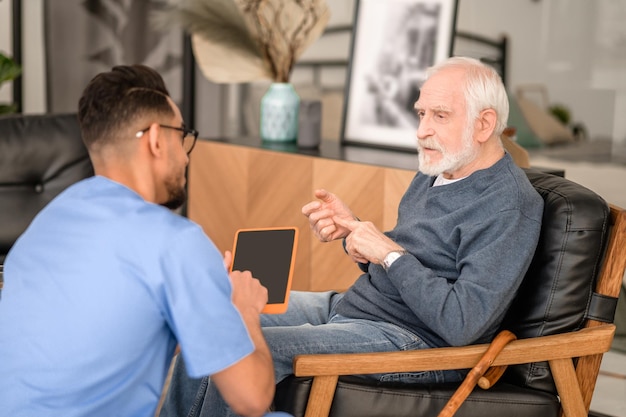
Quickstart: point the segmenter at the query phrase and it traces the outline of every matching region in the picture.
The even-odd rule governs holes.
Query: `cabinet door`
[[[312,168],[313,158],[304,156],[265,150],[252,150],[249,157],[247,189],[247,216],[243,224],[248,227],[297,226],[300,231],[292,289],[297,290],[307,290],[310,286],[310,232],[307,218],[301,213],[302,206],[311,200]]]
[[[406,170],[380,167],[355,163],[318,158],[313,161],[313,189],[324,188],[334,193],[346,203],[357,217],[374,223],[380,230],[385,231],[394,227],[396,223],[398,204],[416,172]],[[333,290],[345,290],[361,275],[361,271],[344,252],[341,241],[321,243],[312,235],[311,246],[311,283],[310,290],[316,291]]]
[[[318,291],[347,289],[362,273],[345,253],[341,241],[322,243],[312,234],[306,218],[301,212],[302,206],[314,199],[314,191],[319,188],[325,188],[343,200],[360,219],[371,221],[382,231],[391,229],[396,223],[398,204],[415,173],[408,170],[396,169],[253,148],[203,140],[196,145],[189,166],[189,192],[188,217],[201,225],[220,251],[231,250],[236,229],[253,227],[296,226],[300,229],[299,243],[292,289]]]
[[[247,219],[248,195],[249,157],[251,149],[206,141],[199,141],[190,157],[190,161],[188,169],[188,206],[187,213],[189,218],[199,224],[221,252],[232,249],[235,231],[245,225]]]
[[[302,290],[309,289],[310,271],[310,236],[308,223],[300,208],[311,199],[312,158],[207,141],[198,143],[192,154],[189,169],[189,194],[188,217],[202,226],[204,231],[213,241],[221,252],[232,249],[235,233],[239,228],[285,226],[296,226],[301,230],[295,268],[293,288]]]
[[[324,188],[336,195],[347,204],[356,216],[364,220],[372,221],[379,228],[383,228],[384,208],[384,203],[383,199],[385,178],[384,168],[340,161],[317,158],[313,164],[313,189]],[[311,290],[315,291],[330,290],[344,290],[352,284],[361,272],[351,259],[344,252],[341,241],[322,243],[311,235]]]

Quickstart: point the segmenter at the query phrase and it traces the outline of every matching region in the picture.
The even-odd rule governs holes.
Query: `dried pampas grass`
[[[321,35],[329,20],[330,12],[324,0],[180,0],[170,8],[157,14],[154,19],[161,27],[176,24],[191,33],[194,56],[205,77],[214,82],[221,83],[250,82],[263,79],[267,79],[277,82],[288,82],[294,64],[306,49]]]

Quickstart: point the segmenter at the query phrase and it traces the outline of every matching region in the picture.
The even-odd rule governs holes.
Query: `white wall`
[[[505,32],[510,38],[509,72],[509,84],[513,91],[523,84],[540,83],[547,88],[550,104],[561,103],[571,108],[574,121],[580,121],[586,126],[591,138],[608,137],[616,141],[626,141],[626,127],[623,116],[626,91],[626,61],[622,44],[626,31],[622,28],[626,13],[626,2],[611,0],[543,0],[539,1],[483,0],[459,0],[458,29],[495,37]],[[616,51],[620,56],[614,60]]]
[[[46,77],[44,39],[43,8],[43,0],[29,0],[22,2],[22,26],[29,29],[22,32],[22,39],[23,45],[29,45],[23,52],[23,111],[26,113],[46,113]]]
[[[574,122],[584,124],[591,138],[611,138],[615,141],[626,141],[626,118],[620,116],[626,113],[626,48],[619,49],[626,36],[626,30],[620,29],[626,19],[626,0],[539,0],[458,0],[457,29],[490,37],[495,39],[505,33],[509,39],[508,84],[512,92],[527,85],[540,84],[546,88],[548,101],[545,105],[564,104],[570,108]],[[305,52],[302,59],[349,57],[350,37],[335,35],[320,40]],[[355,0],[333,0],[328,2],[333,15],[329,25],[352,23]],[[322,73],[323,85],[329,87],[341,86],[346,72],[336,71]],[[294,74],[294,82],[306,82],[312,76],[301,70]]]
[[[530,83],[539,83],[546,86],[550,103],[563,103],[571,108],[574,120],[585,124],[591,137],[609,137],[618,142],[623,141],[626,145],[626,118],[621,116],[626,112],[626,49],[620,43],[626,36],[626,29],[621,28],[626,17],[626,1],[608,0],[459,0],[457,27],[462,30],[493,37],[506,33],[510,40],[509,70],[508,74],[510,88],[514,91],[520,86]],[[24,112],[45,111],[45,78],[42,13],[43,0],[23,1],[23,19],[28,30],[23,31],[24,40]],[[320,52],[332,56],[349,54],[349,36],[312,46],[302,58],[319,56]],[[330,24],[351,23],[353,16],[355,0],[327,0],[332,15]],[[10,51],[10,0],[0,0],[0,49]],[[328,75],[336,80],[345,78],[344,71],[332,72]],[[0,90],[0,100],[11,96],[10,88]]]

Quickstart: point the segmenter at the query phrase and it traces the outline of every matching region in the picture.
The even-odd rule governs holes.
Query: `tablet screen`
[[[263,313],[281,313],[286,311],[295,261],[298,230],[294,227],[278,228],[242,229],[237,231],[234,245],[232,270],[249,270],[268,290],[268,303]]]

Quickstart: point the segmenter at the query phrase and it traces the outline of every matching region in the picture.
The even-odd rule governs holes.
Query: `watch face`
[[[404,253],[397,251],[392,251],[386,255],[383,261],[383,268],[386,270],[390,267],[392,263],[404,254]]]

